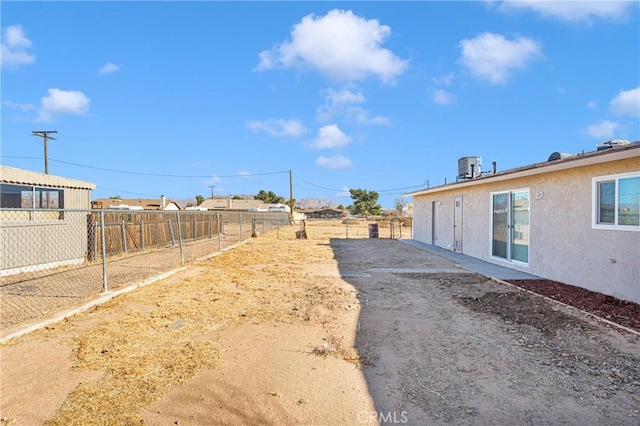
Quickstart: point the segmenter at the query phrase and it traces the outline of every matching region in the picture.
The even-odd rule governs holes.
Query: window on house
[[[64,190],[58,189],[30,186],[24,185],[0,184],[0,208],[28,209],[32,210],[43,209],[60,209],[64,208]],[[62,212],[52,212],[53,216],[49,215],[52,219],[54,217],[61,219],[63,218]]]
[[[640,173],[635,172],[626,174],[598,177],[593,179],[593,228],[600,229],[640,230]]]

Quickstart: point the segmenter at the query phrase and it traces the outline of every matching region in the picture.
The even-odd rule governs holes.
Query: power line
[[[54,162],[86,168],[116,173],[159,177],[182,178],[210,178],[212,174],[204,175],[181,175],[165,174],[142,172],[122,170],[80,164],[51,158],[50,160]],[[247,177],[279,174],[290,173],[287,169],[286,171],[279,171],[259,173],[252,173],[229,175],[214,175],[220,178],[242,178]],[[41,157],[28,157],[6,156],[2,156],[2,158],[23,159],[41,159]]]
[[[419,185],[404,187],[391,189],[385,190],[381,190],[375,191],[379,193],[385,192],[389,192],[400,191],[408,189],[413,189],[423,187],[427,185],[425,184],[421,184],[423,185]],[[390,195],[394,195],[392,194],[387,194]]]
[[[293,175],[298,179],[307,184],[321,189],[333,192],[344,192],[346,189],[338,189],[330,188],[315,184],[304,179],[297,175]],[[418,185],[398,188],[378,190],[374,190],[375,192],[382,193],[392,192],[405,190],[410,189],[421,188],[427,185],[423,184],[422,185]],[[385,195],[396,195],[394,194],[382,194]]]
[[[304,179],[299,176],[294,174],[293,176],[305,183],[311,186],[329,191],[334,192],[343,192],[346,190],[342,189],[335,189],[322,186],[312,183]]]
[[[149,197],[157,197],[157,195],[142,193],[133,192],[124,190],[112,188],[107,187],[98,185],[96,189],[106,190],[115,191],[119,193],[124,193]]]
[[[212,174],[204,175],[183,175],[163,174],[143,172],[139,172],[122,170],[105,168],[93,166],[89,166],[60,160],[50,159],[53,161],[65,164],[81,167],[106,171],[117,173],[160,177],[183,178],[210,178]],[[214,175],[220,178],[229,178],[244,177],[268,175],[281,174],[288,173],[288,171],[275,171],[277,172],[254,173],[250,173],[239,175]]]
[[[40,160],[44,157],[32,157],[14,156],[10,156],[2,155],[4,156],[0,156],[2,158],[20,159],[39,160]]]
[[[87,165],[59,160],[51,158],[51,161],[80,167],[116,173],[173,178],[209,178],[213,175],[183,175],[165,174],[141,172],[121,170]],[[290,173],[290,171],[273,171],[275,172],[254,173],[250,173],[239,175],[214,175],[220,178],[237,178],[281,174]],[[390,189],[374,190],[380,194],[385,196],[402,194],[402,192],[395,193],[393,192],[419,188],[426,186],[426,184],[417,185]],[[295,178],[313,187],[321,189],[329,192],[338,193],[345,192],[345,188],[341,189],[331,188],[316,184],[305,179],[293,173]],[[43,158],[41,157],[2,156],[1,156],[1,158],[22,159],[31,159],[38,160]],[[140,195],[149,195],[145,194],[132,193]],[[103,187],[101,188],[110,189]]]

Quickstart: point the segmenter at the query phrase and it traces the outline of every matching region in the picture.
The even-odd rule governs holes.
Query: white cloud
[[[32,104],[26,104],[16,103],[9,100],[3,102],[3,105],[7,106],[7,107],[19,109],[24,112],[29,111],[34,109],[36,107]]]
[[[618,95],[611,100],[610,105],[611,110],[614,114],[621,115],[626,115],[636,117],[640,117],[640,87],[633,89],[620,91]]]
[[[309,146],[315,149],[321,149],[340,148],[347,145],[351,142],[351,138],[344,134],[339,128],[337,124],[331,124],[322,127],[318,130],[318,134],[315,140],[312,141]]]
[[[321,156],[316,159],[316,166],[325,168],[334,169],[339,169],[351,167],[352,164],[350,159],[339,154],[331,157],[327,157]]]
[[[332,89],[328,89],[327,94],[325,98],[330,104],[334,105],[351,104],[355,104],[364,103],[366,99],[362,93],[358,93],[345,89],[338,91]]]
[[[344,186],[343,186],[341,191],[335,194],[335,196],[339,198],[350,197],[351,195],[348,187]]]
[[[365,79],[370,76],[375,76],[386,82],[391,82],[407,68],[407,61],[400,59],[389,50],[381,47],[391,33],[390,27],[380,24],[378,20],[373,19],[369,20],[355,15],[352,11],[343,11],[335,9],[322,16],[318,17],[312,14],[306,16],[294,26],[291,32],[291,40],[274,47],[271,51],[264,51],[259,54],[260,62],[255,69],[259,71],[280,68],[302,67],[314,69],[333,79],[353,81]]]
[[[36,59],[35,55],[29,54],[26,50],[32,46],[32,41],[26,37],[21,25],[15,25],[4,28],[2,40],[0,47],[0,52],[1,64],[3,67],[8,66],[17,66],[23,64],[27,64],[34,63]]]
[[[439,89],[432,92],[432,100],[435,104],[444,105],[449,105],[455,102],[455,95],[452,94],[444,90]]]
[[[554,89],[556,93],[562,96],[566,95],[566,89],[565,89],[562,87],[557,87]]]
[[[90,104],[90,100],[83,92],[77,91],[66,91],[55,88],[48,90],[49,95],[41,99],[41,110],[36,120],[43,122],[51,122],[56,115],[65,114],[82,115],[87,113]]]
[[[237,172],[237,175],[240,176],[250,176],[252,175],[251,172],[245,171],[241,171]]]
[[[594,101],[591,101],[586,104],[587,108],[592,109],[596,109],[598,105],[597,101],[593,100]]]
[[[447,86],[451,85],[456,75],[452,72],[448,74],[440,77],[438,77],[432,78],[432,80],[435,84]]]
[[[531,39],[520,37],[512,41],[499,34],[483,33],[472,39],[461,40],[462,55],[458,62],[465,67],[473,74],[492,83],[505,83],[511,72],[517,69],[524,69],[533,60],[541,55],[541,47],[537,42]]]
[[[202,182],[205,184],[210,185],[214,186],[212,185],[216,184],[221,183],[221,179],[216,175],[213,175],[212,177]]]
[[[278,119],[276,120],[271,120],[261,121],[257,120],[253,121],[247,121],[246,124],[251,130],[255,132],[264,131],[275,137],[299,137],[306,133],[307,131],[302,122],[298,120],[292,120]]]
[[[120,70],[120,67],[110,62],[108,62],[97,72],[100,74],[108,74],[113,73]]]
[[[614,139],[614,134],[615,130],[619,128],[619,123],[614,122],[607,120],[603,120],[605,121],[588,126],[586,130],[587,135],[600,140],[609,140]]]
[[[370,117],[368,111],[362,108],[353,106],[348,108],[345,114],[348,120],[353,121],[359,124],[382,125],[386,125],[390,124],[390,118],[383,116],[378,116]]]
[[[606,20],[618,20],[626,17],[636,2],[624,1],[608,1],[596,0],[562,1],[536,0],[519,0],[515,1],[509,0],[501,3],[498,8],[499,11],[507,12],[519,9],[527,9],[536,12],[542,16],[549,17],[558,18],[562,20],[574,22],[587,22],[594,18],[598,18]]]
[[[330,88],[326,92],[324,104],[316,109],[317,120],[324,122],[331,120],[338,115],[343,114],[346,107],[351,104],[359,104],[363,103],[367,100],[362,93],[352,91],[346,88],[338,91]]]
[[[379,116],[370,117],[368,111],[360,107],[353,105],[366,103],[366,98],[362,93],[346,89],[336,90],[329,88],[325,97],[325,103],[316,110],[317,119],[321,122],[326,122],[331,120],[340,115],[344,115],[346,120],[362,124],[389,124],[390,120],[387,117]]]

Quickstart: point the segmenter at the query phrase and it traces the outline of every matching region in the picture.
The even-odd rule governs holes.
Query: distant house
[[[236,210],[264,211],[268,211],[268,207],[261,200],[257,200],[245,199],[235,200],[231,199],[231,209]]]
[[[291,210],[290,206],[285,204],[280,203],[270,204],[264,204],[262,205],[267,207],[267,211],[272,212],[290,212]]]
[[[346,213],[342,210],[329,208],[325,208],[323,209],[306,209],[302,211],[305,214],[306,218],[312,219],[316,218],[331,219],[340,219],[346,217]]]
[[[181,210],[178,204],[162,196],[158,199],[120,199],[122,198],[97,199],[91,202],[92,209],[107,209],[130,210],[155,210],[172,211]]]
[[[229,209],[231,208],[231,198],[213,198],[211,199],[206,199],[198,206],[208,210]]]
[[[553,153],[548,161],[505,171],[482,174],[478,169],[460,174],[461,166],[459,161],[459,182],[404,194],[414,199],[413,239],[431,244],[514,269],[628,300],[640,302],[640,142],[600,144],[597,151],[576,155]]]
[[[87,214],[90,207],[91,191],[95,188],[95,184],[78,180],[4,166],[0,166],[0,245],[3,249],[0,258],[0,275],[8,275],[25,272],[29,272],[71,264],[83,263],[87,249]],[[78,211],[67,211],[74,208]]]
[[[249,199],[216,198],[204,200],[199,206],[208,210],[235,210],[258,211],[267,211],[270,205],[264,204],[261,200]]]

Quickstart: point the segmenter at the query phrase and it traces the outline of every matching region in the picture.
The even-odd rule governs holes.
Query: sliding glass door
[[[513,260],[525,263],[528,263],[529,257],[529,210],[530,198],[528,189],[519,191],[512,191],[492,194],[492,256],[499,257],[510,261]]]

